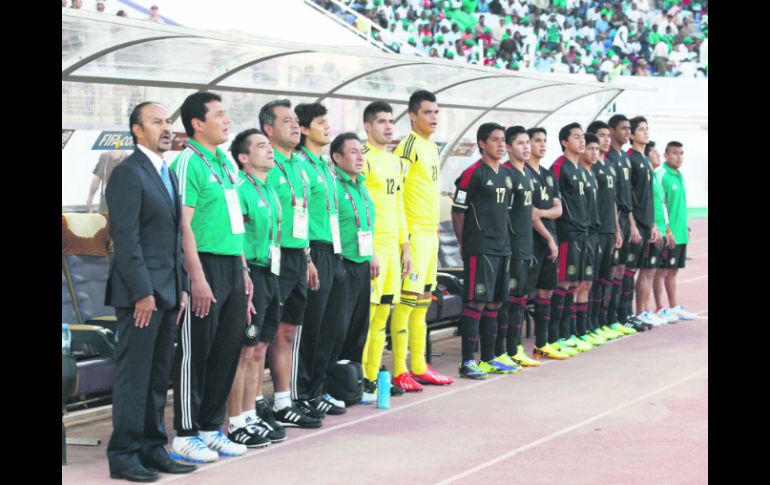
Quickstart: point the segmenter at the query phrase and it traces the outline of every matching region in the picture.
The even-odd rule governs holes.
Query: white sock
[[[232,432],[238,429],[246,426],[245,418],[243,414],[235,416],[229,418],[229,431]]]
[[[256,397],[255,402],[257,402],[264,399],[264,396],[262,395],[260,395]]]
[[[285,392],[274,392],[274,405],[273,410],[276,411],[292,406],[291,395],[290,391]]]
[[[256,421],[257,417],[255,408],[244,412],[241,416],[245,421],[246,425],[250,424]]]

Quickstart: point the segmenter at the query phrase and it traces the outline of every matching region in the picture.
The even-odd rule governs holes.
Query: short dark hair
[[[135,147],[137,144],[137,140],[134,134],[132,129],[133,125],[137,124],[142,126],[142,122],[141,117],[143,108],[148,105],[153,104],[160,104],[153,101],[145,101],[135,106],[130,114],[129,119],[129,128]]]
[[[373,122],[379,112],[384,112],[392,114],[393,112],[392,106],[386,102],[382,101],[375,101],[367,105],[363,113],[363,123],[369,123]]]
[[[621,114],[616,114],[611,117],[608,121],[608,126],[613,129],[616,129],[619,124],[624,121],[628,121],[628,119],[625,115]]]
[[[585,142],[586,146],[591,143],[596,143],[598,146],[599,142],[599,141],[598,137],[594,134],[590,133],[587,133],[583,136],[585,136]]]
[[[344,153],[344,145],[346,141],[351,140],[356,140],[362,142],[356,133],[350,132],[346,132],[337,136],[332,142],[330,146],[330,155],[333,161],[333,154],[336,153],[343,155]]]
[[[197,92],[188,96],[182,104],[180,111],[182,121],[186,134],[192,138],[195,132],[192,123],[192,119],[198,119],[205,122],[206,114],[208,111],[206,104],[212,101],[222,102],[221,96],[211,92]]]
[[[288,99],[277,99],[269,102],[261,107],[258,117],[259,125],[259,129],[264,130],[265,125],[268,125],[272,127],[276,120],[276,116],[273,109],[278,106],[283,106],[291,109],[291,101]]]
[[[642,122],[647,123],[647,120],[642,116],[637,116],[629,120],[631,129],[631,132],[633,135],[638,127]]]
[[[596,120],[589,124],[586,130],[586,133],[596,134],[600,129],[609,129],[609,125],[606,123],[600,120]]]
[[[325,116],[328,112],[327,108],[320,103],[309,103],[307,104],[299,104],[293,109],[298,118],[298,122],[301,127],[310,128],[311,122],[317,117]],[[301,133],[299,146],[304,146],[306,141],[306,136]]]
[[[516,126],[508,127],[505,131],[505,143],[508,145],[512,145],[512,141],[520,134],[528,134],[526,129],[523,126],[517,125]]]
[[[434,94],[429,91],[425,90],[420,90],[413,92],[409,99],[408,107],[408,111],[417,114],[420,106],[423,101],[436,102],[436,98]]]
[[[666,146],[665,151],[668,152],[670,148],[682,148],[683,146],[684,145],[680,142],[676,141],[669,141],[667,145]]]
[[[561,141],[567,141],[573,129],[582,129],[581,125],[577,122],[573,122],[561,128],[559,132],[559,141],[563,152],[565,148],[562,144],[561,146]]]
[[[656,144],[655,143],[654,141],[650,140],[647,144],[644,151],[645,156],[649,156],[650,151],[654,148]]]
[[[233,158],[239,169],[243,169],[243,165],[239,160],[239,154],[249,154],[249,147],[248,138],[252,135],[256,134],[261,135],[265,134],[260,130],[255,128],[251,128],[238,133],[232,142],[229,150]]]
[[[545,128],[541,127],[534,127],[527,130],[527,134],[529,135],[530,139],[533,138],[534,134],[541,132],[547,137],[547,132]]]
[[[505,128],[501,125],[493,122],[488,122],[490,123],[485,123],[479,126],[477,130],[477,145],[481,151],[480,141],[486,141],[489,137],[493,131],[498,130],[505,132]]]

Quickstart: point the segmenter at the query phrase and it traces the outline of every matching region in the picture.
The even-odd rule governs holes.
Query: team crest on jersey
[[[554,186],[554,182],[552,176],[549,175],[547,178],[547,182],[550,187],[552,187]]]
[[[567,274],[570,275],[575,275],[577,272],[576,267],[573,265],[569,265],[567,269]]]
[[[247,326],[246,330],[246,334],[247,338],[254,339],[257,335],[257,329],[255,325],[251,324]]]
[[[505,182],[506,186],[509,190],[512,189],[512,181],[510,177],[508,176],[505,177]]]
[[[592,266],[587,266],[585,270],[586,277],[587,276],[592,276],[593,274],[593,270]]]
[[[411,274],[410,272],[409,279],[410,281],[415,282],[418,280],[419,276],[417,272],[412,272]]]
[[[484,284],[482,283],[478,283],[475,287],[475,293],[478,295],[482,295],[486,293],[486,288]]]
[[[460,190],[459,189],[455,198],[455,202],[459,204],[463,204],[466,202],[467,192]]]
[[[517,279],[515,278],[511,278],[509,285],[509,289],[512,290],[517,288],[518,284]]]

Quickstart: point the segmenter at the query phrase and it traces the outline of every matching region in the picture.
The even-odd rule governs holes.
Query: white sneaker
[[[203,440],[198,436],[193,436],[189,437],[175,437],[172,446],[172,454],[173,458],[180,459],[191,462],[202,463],[216,461],[219,456],[216,452],[207,447]]]
[[[661,318],[667,321],[668,324],[677,322],[680,319],[675,315],[667,308],[662,308],[662,309],[658,311],[656,315]]]
[[[207,447],[223,456],[237,456],[245,454],[248,449],[246,445],[235,443],[228,438],[220,430],[215,432],[200,432],[201,438]]]
[[[677,316],[681,320],[694,320],[696,317],[696,315],[690,312],[686,311],[682,305],[679,305],[671,309],[671,312]]]
[[[662,325],[662,321],[649,312],[645,311],[638,315],[637,314],[637,318],[644,323],[652,325],[655,327]]]
[[[335,406],[345,409],[346,405],[344,401],[338,400],[331,396],[331,395],[327,393],[323,395],[323,398],[327,401],[335,405]]]

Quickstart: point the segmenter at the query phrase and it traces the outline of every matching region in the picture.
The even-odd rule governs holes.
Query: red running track
[[[202,466],[193,475],[164,475],[159,483],[210,484],[268,483],[293,484],[482,484],[486,483],[569,484],[704,484],[708,482],[708,219],[692,220],[692,233],[687,266],[679,275],[679,301],[701,317],[697,321],[681,322],[624,338],[565,361],[548,361],[541,367],[506,376],[495,376],[486,381],[458,380],[449,387],[429,387],[422,393],[393,398],[391,410],[382,411],[370,406],[352,406],[344,416],[328,416],[320,430],[289,429],[287,442]],[[110,482],[105,453],[111,427],[108,418],[68,428],[68,437],[93,437],[103,439],[99,447],[68,446],[68,465],[62,467],[62,483],[82,485]],[[458,337],[437,342],[433,349],[447,354],[433,359],[436,370],[456,376],[460,357]],[[170,406],[167,411],[167,427],[172,434]],[[529,338],[524,347],[530,352],[533,342]]]

